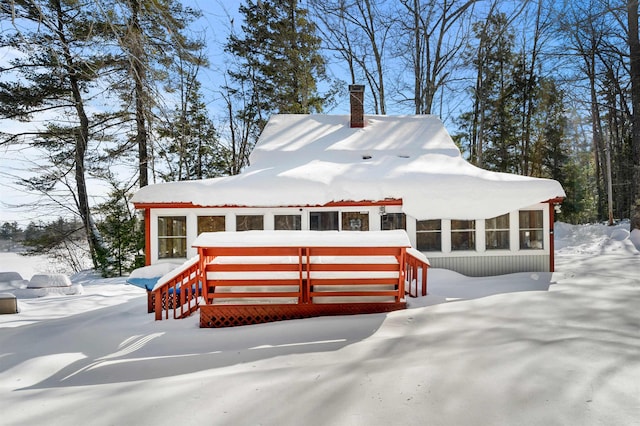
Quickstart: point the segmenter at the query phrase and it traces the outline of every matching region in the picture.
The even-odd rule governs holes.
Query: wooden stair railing
[[[199,306],[202,289],[202,283],[200,282],[202,262],[200,258],[197,256],[173,271],[171,277],[158,282],[155,287],[151,292],[152,304],[155,314],[155,319],[159,320],[163,319],[163,312],[165,320],[169,318],[169,312],[173,311],[172,315],[174,319],[178,319],[187,317],[197,310]]]
[[[406,281],[405,285],[406,291],[409,296],[414,298],[418,297],[418,283],[421,283],[421,296],[427,296],[427,271],[430,266],[426,257],[420,252],[414,249],[409,248],[406,252]]]

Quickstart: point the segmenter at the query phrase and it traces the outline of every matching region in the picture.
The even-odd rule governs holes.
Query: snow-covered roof
[[[190,203],[201,206],[249,206],[253,207],[312,206],[344,201],[382,201],[388,199],[402,199],[402,208],[405,213],[419,219],[479,219],[493,217],[557,197],[564,197],[565,193],[557,181],[488,171],[475,167],[463,159],[459,150],[438,118],[430,115],[408,116],[365,116],[365,128],[350,128],[348,115],[273,115],[265,128],[250,157],[251,164],[240,175],[196,181],[174,182],[151,185],[141,189],[132,197],[135,204],[160,203]]]

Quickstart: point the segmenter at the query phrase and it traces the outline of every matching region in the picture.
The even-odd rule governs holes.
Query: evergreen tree
[[[116,188],[111,192],[107,201],[98,206],[98,212],[102,214],[103,218],[97,225],[105,236],[105,243],[108,248],[108,261],[101,270],[103,276],[121,276],[125,273],[142,266],[139,254],[144,246],[144,236],[135,214],[130,208],[129,197],[124,190]]]
[[[94,265],[98,266],[104,259],[105,250],[91,213],[87,185],[87,159],[93,134],[98,131],[93,125],[92,116],[86,106],[88,93],[96,87],[96,81],[106,66],[112,62],[112,56],[105,50],[96,48],[96,43],[104,40],[106,23],[96,18],[95,9],[84,3],[72,0],[17,0],[0,3],[0,19],[15,23],[10,30],[0,36],[0,46],[18,50],[23,54],[10,61],[9,67],[0,69],[0,76],[4,77],[0,82],[0,116],[25,122],[47,113],[48,123],[43,129],[21,134],[0,134],[0,139],[5,143],[26,143],[44,149],[52,165],[37,177],[24,182],[29,188],[55,198],[53,191],[56,186],[66,187],[70,192],[67,197],[71,202],[59,200],[60,205],[75,204],[75,212],[82,220]]]
[[[248,0],[246,5],[240,6],[240,12],[244,17],[243,34],[230,36],[226,48],[237,60],[237,68],[229,72],[235,82],[246,90],[249,102],[238,112],[258,127],[258,135],[271,113],[302,113],[321,112],[325,99],[318,93],[317,82],[326,79],[324,58],[320,55],[320,40],[316,35],[316,27],[307,18],[307,10],[300,7],[297,0]]]
[[[220,144],[218,133],[208,114],[200,92],[201,83],[197,80],[197,68],[191,67],[181,73],[180,96],[180,102],[167,115],[160,123],[158,130],[160,148],[157,155],[164,159],[167,168],[166,172],[160,172],[161,177],[168,181],[201,179],[224,175],[229,173],[228,155],[227,149]]]
[[[123,72],[113,82],[112,86],[120,95],[124,103],[122,107],[135,118],[130,141],[137,149],[138,161],[139,186],[143,187],[149,184],[149,172],[152,168],[151,141],[151,122],[154,116],[153,111],[159,104],[163,98],[159,85],[168,82],[173,76],[175,63],[204,63],[203,58],[197,54],[202,47],[202,43],[189,38],[186,33],[189,24],[199,17],[200,13],[193,9],[183,7],[179,0],[159,0],[155,1],[133,0],[112,0],[100,2],[101,10],[105,18],[111,22],[109,38],[116,42],[122,56],[119,63]]]
[[[518,167],[518,136],[517,127],[518,119],[514,90],[515,56],[513,52],[514,36],[505,14],[497,13],[489,16],[486,22],[475,24],[473,30],[478,44],[468,52],[468,59],[476,72],[476,82],[473,92],[473,110],[460,115],[459,124],[466,134],[462,137],[468,141],[471,162],[487,169],[504,172],[516,172]]]

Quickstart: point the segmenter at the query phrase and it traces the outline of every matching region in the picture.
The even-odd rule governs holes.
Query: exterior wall
[[[548,255],[531,255],[527,256],[523,255],[481,256],[449,257],[431,257],[427,255],[432,267],[452,270],[467,276],[489,276],[520,272],[549,272],[550,259]]]
[[[544,240],[542,249],[519,250],[519,211],[510,212],[509,230],[510,250],[486,250],[484,220],[476,220],[476,250],[451,251],[451,220],[442,219],[442,250],[437,252],[423,252],[429,259],[432,267],[449,269],[470,276],[486,276],[517,272],[536,272],[550,271],[552,248],[550,237],[550,203],[541,203],[520,210],[542,210]],[[301,226],[303,230],[309,229],[309,213],[316,211],[367,212],[369,216],[369,230],[381,230],[381,214],[386,213],[401,213],[401,205],[381,206],[368,206],[261,208],[153,208],[148,215],[150,235],[148,252],[151,264],[162,262],[179,262],[186,259],[158,259],[158,216],[187,216],[187,259],[194,256],[198,253],[191,245],[197,236],[197,216],[224,215],[226,231],[236,231],[236,215],[264,215],[264,230],[274,230],[274,214],[301,214]],[[412,244],[416,248],[416,218],[406,216],[406,230]],[[343,225],[339,219],[339,229]]]
[[[543,219],[543,233],[544,237],[542,249],[523,250],[519,249],[519,211],[510,212],[509,228],[510,244],[510,250],[485,250],[485,221],[481,220],[476,220],[476,245],[475,250],[451,251],[451,220],[442,220],[442,252],[422,251],[429,260],[432,267],[452,270],[468,276],[486,276],[520,272],[549,272],[551,263],[551,246],[549,203],[540,203],[520,210],[541,210]],[[413,246],[416,247],[416,222],[414,218],[407,217],[407,231]]]
[[[304,231],[309,229],[309,212],[322,211],[355,212],[369,212],[369,230],[374,231],[381,230],[381,206],[347,206],[345,207],[310,207],[300,208],[294,207],[284,208],[152,208],[149,217],[149,227],[151,236],[148,240],[149,246],[150,264],[161,262],[176,262],[195,256],[198,252],[191,245],[197,236],[197,217],[210,215],[225,216],[225,231],[232,232],[236,230],[236,215],[264,215],[264,230],[274,230],[274,216],[280,214],[301,214],[301,227]],[[158,218],[166,216],[186,216],[187,222],[187,257],[182,259],[158,259]],[[384,211],[388,213],[401,213],[401,206],[384,206]],[[342,225],[339,220],[339,231]]]

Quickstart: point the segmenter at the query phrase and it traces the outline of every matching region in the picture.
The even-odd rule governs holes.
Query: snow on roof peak
[[[350,128],[348,115],[326,115],[278,114],[270,119],[253,151],[250,156],[250,163],[258,167],[282,161],[283,156],[300,156],[306,158],[336,160],[340,155],[348,158],[365,156],[388,155],[407,157],[415,156],[429,152],[452,156],[460,156],[460,152],[449,136],[439,118],[431,115],[395,116],[365,115],[365,128]]]

